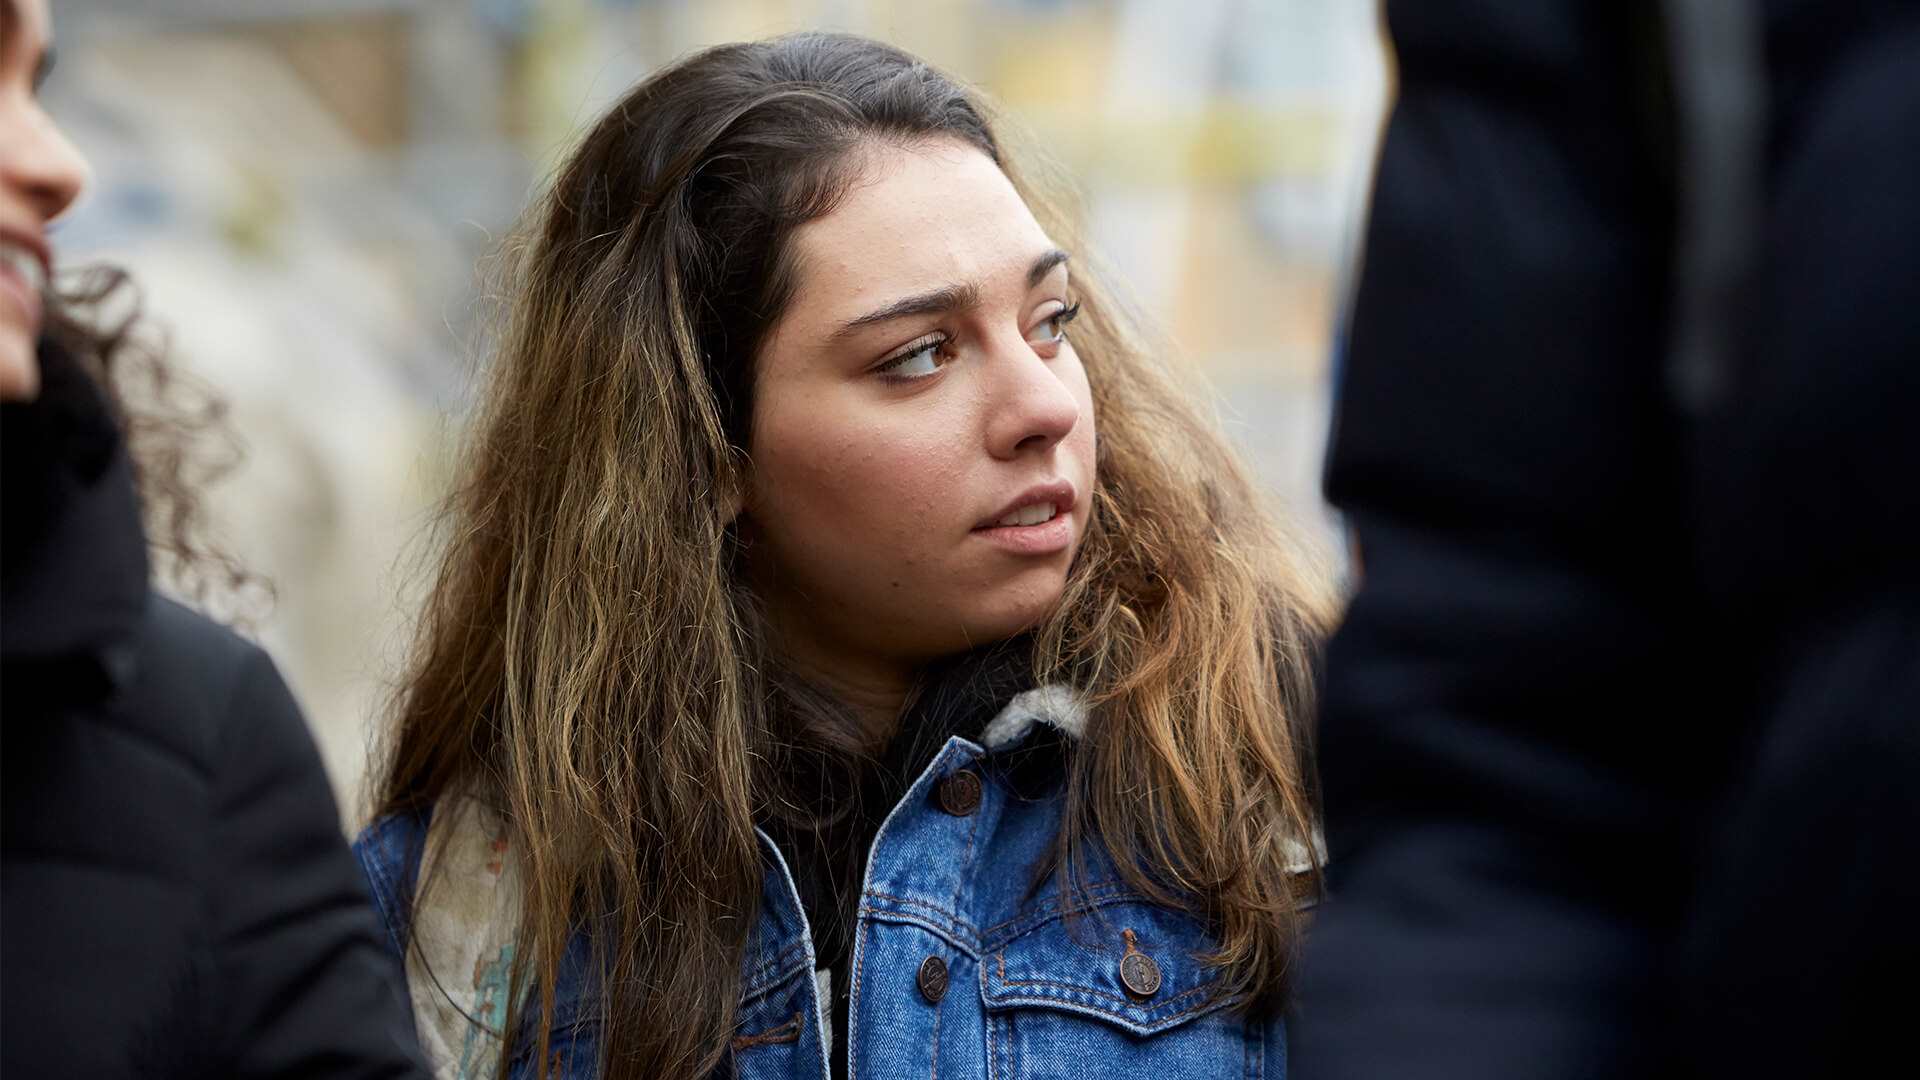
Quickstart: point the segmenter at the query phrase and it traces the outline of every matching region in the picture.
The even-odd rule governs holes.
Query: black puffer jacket
[[[0,640],[4,645],[3,863],[0,872],[0,1074],[10,1077],[231,1076],[424,1076],[394,971],[338,825],[336,807],[303,719],[268,656],[227,630],[152,592],[128,459],[98,389],[73,363],[48,350],[39,401],[4,406],[4,589],[0,593]]]
[[[1382,149],[1326,485],[1358,534],[1364,578],[1328,654],[1321,737],[1331,894],[1306,945],[1289,1064],[1301,1080],[1875,1076],[1909,1058],[1920,921],[1920,351],[1920,5],[1911,0],[1617,3],[1594,0],[1388,0],[1400,90]]]

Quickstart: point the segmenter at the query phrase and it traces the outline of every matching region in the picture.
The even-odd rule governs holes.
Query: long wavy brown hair
[[[525,1020],[538,1019],[534,1061],[547,1062],[559,965],[571,935],[589,934],[600,986],[604,1076],[700,1076],[724,1064],[734,1030],[742,957],[765,871],[755,836],[786,730],[779,662],[746,583],[729,515],[747,487],[755,352],[793,293],[792,230],[828,212],[859,177],[862,144],[953,138],[979,149],[1005,169],[1056,242],[1073,247],[1074,224],[1054,184],[1016,171],[976,94],[907,53],[860,37],[812,34],[707,49],[648,78],[611,109],[571,155],[505,255],[507,307],[457,488],[446,510],[443,550],[374,790],[375,815],[421,811],[448,794],[480,798],[513,830],[524,886],[505,1054]],[[1271,1006],[1282,995],[1299,922],[1289,865],[1314,834],[1307,728],[1313,709],[1312,663],[1332,610],[1319,576],[1303,568],[1216,425],[1130,328],[1129,319],[1077,257],[1075,345],[1090,378],[1100,433],[1093,517],[1057,611],[1032,633],[1038,678],[1075,685],[1092,705],[1085,738],[1073,749],[1057,863],[1070,881],[1088,844],[1110,852],[1135,889],[1217,927],[1219,991]]]

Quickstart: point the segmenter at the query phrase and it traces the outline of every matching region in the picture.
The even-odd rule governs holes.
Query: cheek
[[[949,528],[946,519],[962,492],[964,473],[955,425],[908,421],[905,416],[863,417],[857,410],[824,407],[769,409],[755,433],[753,515],[769,545],[789,570],[808,578],[837,577],[835,584],[860,585],[863,579],[882,573],[897,577],[925,560]]]
[[[1071,457],[1084,475],[1075,478],[1083,494],[1083,502],[1090,497],[1097,452],[1097,420],[1088,377],[1076,354],[1072,355],[1070,367],[1061,372],[1061,378],[1073,395],[1080,408],[1080,420],[1066,440],[1072,449]]]

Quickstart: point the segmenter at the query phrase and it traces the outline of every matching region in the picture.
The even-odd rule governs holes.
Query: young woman
[[[425,1075],[399,989],[400,968],[388,953],[343,837],[327,778],[304,721],[269,657],[234,633],[152,591],[144,517],[165,523],[158,549],[220,578],[229,568],[193,543],[197,490],[181,467],[200,429],[171,407],[178,399],[144,393],[134,413],[117,392],[126,383],[164,391],[168,367],[122,314],[102,323],[100,304],[124,313],[121,276],[83,278],[78,296],[55,287],[49,226],[80,194],[86,165],[39,105],[38,88],[50,65],[51,31],[46,0],[0,0],[0,468],[5,472],[0,520],[0,771],[0,999],[0,1073],[10,1077],[409,1077]]]
[[[1316,644],[1329,613],[1319,582],[1297,569],[1224,441],[1138,343],[1075,249],[1061,208],[1021,177],[971,92],[904,52],[854,36],[806,35],[707,50],[646,80],[607,114],[565,164],[516,252],[510,310],[449,522],[447,541],[360,852],[409,971],[419,1029],[444,1076],[770,1077],[1283,1076],[1286,1044],[1279,1017],[1302,898],[1318,890],[1305,733]]]

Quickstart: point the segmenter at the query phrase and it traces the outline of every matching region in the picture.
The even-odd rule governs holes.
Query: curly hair
[[[169,361],[166,334],[145,316],[140,291],[125,269],[99,264],[63,274],[47,291],[46,339],[65,351],[101,388],[127,443],[154,561],[156,582],[210,614],[243,630],[254,627],[272,601],[272,588],[211,536],[204,492],[239,467],[243,448],[228,419],[229,404],[212,388]]]

